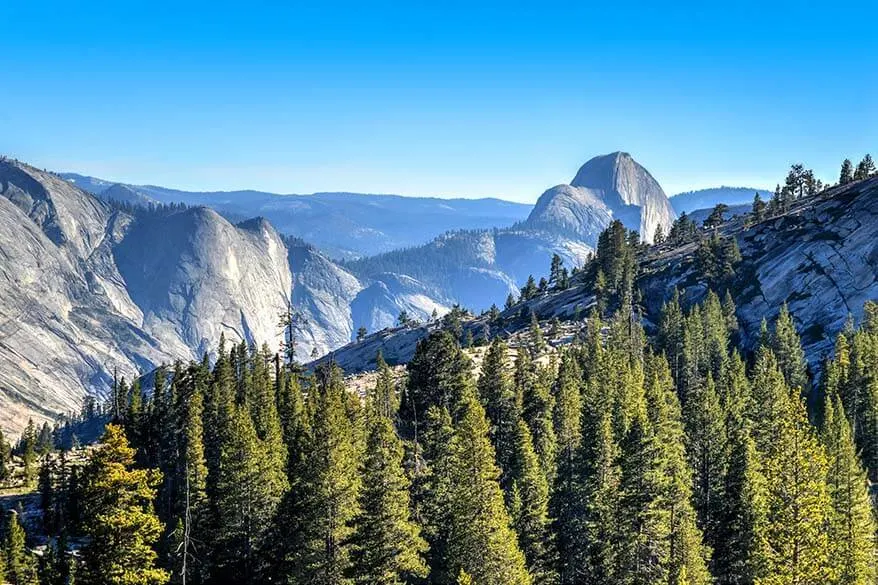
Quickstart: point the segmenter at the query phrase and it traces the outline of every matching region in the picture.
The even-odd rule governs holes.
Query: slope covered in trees
[[[103,410],[112,422],[84,465],[51,465],[50,441],[40,477],[42,519],[24,531],[15,513],[6,515],[1,575],[12,583],[79,583],[463,583],[545,585],[665,583],[678,584],[872,583],[876,574],[875,523],[868,482],[878,471],[871,433],[878,371],[878,305],[868,303],[863,323],[851,323],[837,339],[835,352],[819,382],[808,375],[793,317],[787,310],[765,327],[757,351],[742,357],[734,303],[709,291],[702,304],[684,308],[676,295],[664,306],[653,336],[642,329],[623,265],[609,270],[615,291],[604,314],[593,311],[573,341],[555,349],[533,335],[493,341],[478,369],[450,327],[422,339],[401,383],[382,360],[375,384],[364,396],[348,392],[338,367],[326,366],[309,373],[263,348],[220,344],[217,363],[196,362],[158,371],[149,390],[120,381]],[[21,457],[39,442],[27,436],[13,450]],[[31,550],[37,545],[48,547],[38,563]],[[824,400],[805,401],[807,386]]]

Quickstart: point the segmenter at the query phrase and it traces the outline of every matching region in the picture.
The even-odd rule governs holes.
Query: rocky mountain
[[[282,233],[300,238],[313,244],[334,258],[354,258],[422,244],[434,237],[449,230],[489,228],[508,225],[524,219],[531,210],[531,206],[492,198],[478,199],[447,199],[347,193],[317,193],[309,195],[282,195],[257,191],[193,192],[146,185],[123,185],[74,173],[61,175],[81,188],[103,198],[135,203],[181,203],[198,206],[208,206],[234,220],[260,216],[265,217]]]
[[[685,213],[690,214],[696,210],[712,208],[719,203],[723,203],[731,207],[744,205],[751,206],[756,192],[765,202],[771,198],[772,192],[762,189],[742,187],[721,187],[705,189],[676,194],[670,197],[670,203],[677,214]]]
[[[286,242],[290,268],[293,275],[292,303],[302,318],[297,325],[297,338],[300,344],[299,355],[306,360],[315,348],[320,355],[348,343],[354,339],[359,328],[364,327],[371,332],[393,326],[401,312],[405,311],[415,320],[425,321],[435,312],[444,314],[449,308],[434,299],[427,287],[413,278],[390,273],[380,274],[364,283],[346,269],[329,259],[313,246],[297,238],[288,238]]]
[[[32,417],[41,420],[79,409],[84,395],[108,390],[115,372],[130,379],[163,363],[193,359],[214,351],[221,336],[277,347],[280,339],[279,317],[291,303],[303,319],[297,320],[297,358],[304,361],[352,341],[359,326],[372,331],[392,326],[402,310],[419,320],[427,320],[433,312],[444,313],[448,306],[415,277],[387,272],[361,280],[301,239],[282,237],[267,219],[259,218],[233,223],[209,206],[141,206],[140,194],[120,185],[109,185],[105,201],[81,190],[63,178],[16,161],[2,160],[0,164],[0,428],[15,433]]]
[[[721,228],[721,236],[736,238],[742,257],[730,288],[736,304],[744,346],[755,350],[762,318],[772,322],[785,302],[794,316],[809,363],[814,367],[832,350],[834,339],[849,317],[862,319],[865,300],[878,300],[878,177],[825,191],[816,197],[799,201],[786,213],[752,225],[742,218],[734,218]],[[637,285],[642,293],[647,328],[657,322],[662,305],[678,289],[684,305],[700,302],[708,291],[700,270],[694,243],[675,248],[651,247],[640,256]],[[527,316],[533,311],[543,323],[555,318],[567,323],[580,321],[595,303],[590,284],[580,281],[567,290],[547,293],[503,311],[498,322],[491,322],[486,315],[465,322],[463,328],[477,338],[487,330],[492,335],[513,335],[531,326]],[[413,355],[416,343],[441,325],[433,322],[421,326],[382,331],[332,352],[331,359],[350,373],[372,369],[378,348],[391,363],[405,363]]]
[[[106,391],[115,371],[130,378],[163,362],[195,358],[214,347],[221,333],[226,337],[278,344],[277,315],[286,307],[292,284],[286,249],[279,235],[263,220],[234,225],[209,208],[129,214],[77,188],[60,177],[15,161],[1,160],[0,167],[0,426],[6,430],[19,431],[30,415],[40,419],[79,409],[85,393]]]
[[[648,171],[625,152],[617,152],[592,158],[580,168],[570,185],[560,185],[552,188],[541,196],[527,221],[526,225],[556,226],[569,230],[593,244],[600,232],[614,218],[620,219],[627,227],[638,231],[644,241],[651,242],[659,226],[667,233],[676,215],[661,187]]]
[[[631,229],[639,230],[649,241],[660,224],[666,234],[675,216],[662,189],[652,176],[626,153],[617,152],[591,159],[582,166],[570,184],[555,186],[543,193],[528,218],[512,227],[487,231],[462,231],[445,234],[426,245],[349,262],[344,265],[361,279],[367,280],[387,272],[407,275],[428,286],[431,295],[448,303],[457,303],[480,311],[494,303],[501,305],[508,293],[516,293],[531,274],[538,278],[547,273],[552,254],[559,254],[568,268],[582,265],[596,244],[598,236],[614,218],[619,218]]]

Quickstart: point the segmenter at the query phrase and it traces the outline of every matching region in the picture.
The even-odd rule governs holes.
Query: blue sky
[[[570,180],[581,163],[594,155],[625,149],[650,170],[669,193],[723,184],[772,187],[791,162],[802,161],[826,179],[835,179],[840,159],[878,153],[878,36],[873,29],[877,9],[865,2],[550,2],[358,2],[269,3],[265,2],[91,2],[14,0],[4,5],[0,50],[0,151],[48,168],[82,172],[116,180],[200,190],[249,188],[296,193],[330,190],[470,197],[493,196],[532,202],[547,187]]]

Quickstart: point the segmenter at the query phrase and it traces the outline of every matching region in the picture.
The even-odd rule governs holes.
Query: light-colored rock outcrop
[[[526,223],[535,226],[555,226],[559,229],[572,232],[580,237],[587,243],[594,245],[600,232],[614,219],[619,219],[630,229],[637,230],[644,241],[651,242],[659,225],[666,234],[676,215],[662,188],[647,170],[635,161],[628,153],[618,152],[592,158],[581,167],[569,185],[560,185],[548,190],[541,196]]]
[[[278,346],[278,315],[287,305],[292,283],[285,244],[267,222],[258,219],[235,226],[210,209],[198,208],[131,216],[82,191],[57,176],[20,163],[0,160],[0,427],[15,433],[23,427],[29,415],[44,421],[62,413],[79,410],[83,395],[107,390],[115,371],[130,378],[165,361],[196,358],[215,347],[220,335]]]

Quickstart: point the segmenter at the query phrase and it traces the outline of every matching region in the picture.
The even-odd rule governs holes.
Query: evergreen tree
[[[554,253],[551,258],[549,284],[550,284],[559,289],[560,285],[564,279],[562,278],[563,261],[557,253]]]
[[[739,410],[730,415],[729,430],[729,455],[728,466],[724,481],[721,521],[714,537],[714,549],[712,568],[717,581],[721,585],[750,585],[765,576],[765,544],[761,537],[765,529],[767,517],[765,480],[761,472],[760,458],[750,433],[748,423]]]
[[[694,391],[688,399],[685,407],[686,417],[686,444],[689,461],[694,472],[693,481],[694,492],[693,501],[707,544],[714,547],[723,523],[724,483],[727,450],[725,422],[721,405],[712,376],[709,375],[704,387]]]
[[[535,583],[553,583],[555,579],[549,516],[548,512],[549,496],[549,486],[539,463],[528,427],[523,421],[519,420],[517,425],[513,443],[512,480],[513,504],[511,508],[512,523],[518,535],[518,542],[524,554],[529,571]]]
[[[551,391],[551,376],[548,369],[534,365],[524,352],[520,350],[516,362],[516,391],[521,401],[523,418],[531,432],[535,449],[542,469],[551,485],[554,480],[557,444],[553,422],[554,400]]]
[[[581,488],[581,500],[571,499],[573,503],[568,510],[573,512],[573,522],[565,531],[560,523],[562,516],[558,516],[559,542],[563,540],[565,552],[558,555],[561,560],[561,585],[579,583],[594,585],[611,582],[621,573],[618,563],[620,551],[618,537],[621,530],[619,523],[620,484],[619,449],[614,438],[609,410],[590,400],[583,416],[583,435],[581,451],[579,456],[581,473],[578,484]]]
[[[696,525],[696,515],[691,505],[691,469],[686,461],[680,409],[666,362],[659,358],[650,358],[645,393],[630,398],[631,420],[622,445],[619,524],[620,532],[617,537],[620,544],[617,583],[669,582],[710,583],[710,577],[706,565],[708,552],[702,544],[701,532]]]
[[[839,185],[846,185],[854,180],[854,171],[853,166],[851,160],[846,158],[843,162],[841,168],[839,181]]]
[[[519,413],[515,391],[509,372],[508,347],[504,341],[498,337],[491,344],[485,356],[477,386],[480,399],[484,406],[490,425],[489,435],[497,456],[497,463],[501,471],[501,484],[506,491],[511,487],[510,480],[512,471],[513,447],[515,443]]]
[[[395,432],[390,418],[381,411],[382,405],[373,403],[363,476],[363,488],[359,498],[360,513],[355,522],[356,530],[352,537],[352,573],[357,583],[383,585],[395,585],[408,582],[411,577],[426,577],[427,569],[422,557],[428,545],[420,536],[419,527],[411,521],[409,514],[409,482],[402,470],[403,446]]]
[[[424,529],[424,535],[429,544],[428,556],[430,580],[435,583],[442,584],[453,583],[456,577],[455,560],[449,555],[449,543],[451,531],[451,496],[452,444],[455,431],[452,425],[451,417],[447,409],[432,406],[427,413],[423,439],[425,462],[420,461],[415,453],[413,491],[415,495],[415,517]]]
[[[207,496],[207,466],[205,461],[203,419],[203,393],[208,381],[209,374],[205,364],[193,365],[188,372],[189,385],[177,396],[178,404],[176,409],[180,416],[179,447],[175,462],[176,488],[174,510],[179,526],[179,544],[170,551],[174,558],[172,575],[177,575],[188,582],[194,580],[199,581],[204,575],[204,559],[194,554],[195,547],[193,541],[209,527],[209,514]]]
[[[875,521],[865,472],[857,456],[849,425],[838,395],[827,395],[821,437],[827,452],[828,472],[826,477],[831,505],[829,513],[829,543],[832,548],[829,558],[833,566],[832,582],[846,585],[874,583],[876,578],[875,557]]]
[[[19,442],[18,451],[22,461],[24,469],[23,470],[26,481],[31,482],[38,472],[37,465],[38,460],[37,453],[37,434],[36,427],[32,419],[29,419],[24,431]]]
[[[2,430],[0,430],[0,483],[4,482],[10,477],[10,470],[9,466],[11,450],[3,435]]]
[[[826,531],[830,501],[826,481],[828,467],[825,453],[808,418],[798,389],[789,390],[782,384],[769,387],[772,391],[760,407],[769,413],[770,418],[764,422],[763,457],[763,471],[766,481],[766,498],[767,520],[756,536],[767,545],[761,551],[765,557],[756,561],[765,565],[765,575],[756,582],[762,584],[801,583],[826,583],[831,577],[828,535]]]
[[[715,206],[703,223],[703,227],[707,230],[716,228],[722,225],[725,221],[724,215],[729,209],[727,204],[720,203]]]
[[[243,582],[251,582],[266,569],[267,561],[263,555],[271,521],[288,484],[282,468],[278,469],[276,459],[259,439],[248,409],[243,405],[234,405],[221,449],[221,455],[217,481],[217,491],[214,503],[216,511],[216,542],[214,548],[215,574]]]
[[[785,302],[780,310],[772,339],[772,347],[787,384],[793,388],[797,388],[805,393],[809,387],[807,371],[807,365],[799,337],[792,317]]]
[[[303,500],[301,526],[302,547],[292,552],[292,574],[288,576],[295,582],[323,585],[338,585],[350,582],[352,544],[350,540],[353,530],[352,523],[359,513],[361,443],[348,411],[346,393],[339,369],[331,365],[328,371],[319,372],[320,386],[314,397],[313,427],[301,487]]]
[[[418,435],[419,426],[422,430],[427,412],[431,406],[438,406],[452,412],[469,380],[470,374],[470,363],[453,336],[447,331],[433,332],[425,339],[419,342],[414,355],[408,366],[409,375],[401,411],[402,416],[410,434]]]
[[[81,501],[84,508],[83,517],[86,521],[84,528],[90,540],[82,552],[83,566],[82,582],[91,585],[112,585],[151,584],[160,585],[168,581],[169,575],[163,570],[156,567],[157,555],[153,547],[162,533],[161,523],[153,510],[153,502],[161,476],[156,470],[132,469],[134,462],[134,451],[130,446],[120,426],[108,425],[99,448],[92,452],[85,470]]]
[[[521,299],[526,301],[532,299],[536,297],[538,293],[538,288],[535,280],[532,274],[527,279],[525,286],[521,290]]]
[[[751,211],[754,222],[759,222],[763,220],[765,216],[766,204],[762,199],[759,193],[757,192],[754,197]]]
[[[870,177],[876,173],[876,166],[870,154],[866,154],[857,166],[854,176],[854,180],[862,180]]]
[[[5,563],[5,581],[11,585],[38,585],[37,566],[35,560],[26,546],[26,537],[24,529],[19,521],[18,512],[9,511],[5,522],[3,554]]]
[[[535,312],[531,311],[530,316],[530,327],[529,331],[530,335],[529,341],[531,349],[532,355],[535,358],[546,349],[546,345],[538,318]]]
[[[484,411],[471,391],[463,396],[460,406],[460,419],[452,439],[450,466],[449,520],[448,557],[458,568],[472,575],[473,582],[483,585],[529,585],[532,581],[527,571],[525,558],[518,546],[504,503],[493,449],[488,438],[488,426]]]
[[[380,415],[392,420],[396,418],[399,407],[399,401],[393,372],[384,359],[382,354],[379,349],[376,359],[376,368],[378,375],[375,387],[370,397],[372,406]]]

